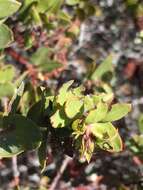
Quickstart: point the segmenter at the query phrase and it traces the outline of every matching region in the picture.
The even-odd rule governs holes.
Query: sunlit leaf
[[[67,116],[67,117],[72,119],[73,118],[77,115],[80,114],[80,116],[83,112],[83,102],[80,100],[76,98],[70,98],[72,99],[68,99],[65,104],[65,112]]]
[[[108,108],[107,104],[100,102],[99,104],[98,102],[97,108],[93,110],[90,111],[86,118],[85,122],[88,124],[89,124],[101,121],[105,118],[106,114],[107,114]]]
[[[10,16],[18,10],[21,5],[22,4],[18,1],[14,0],[0,0],[0,19],[6,17]]]
[[[62,107],[65,102],[66,102],[67,98],[71,96],[71,92],[68,91],[69,87],[73,84],[74,81],[72,80],[70,81],[66,82],[68,83],[63,84],[63,85],[60,89],[58,94],[56,98],[56,102],[60,104]]]
[[[108,122],[106,123],[98,123],[92,124],[92,128],[91,130],[93,135],[98,139],[97,142],[97,143],[101,149],[111,152],[120,152],[122,150],[123,146],[122,141],[117,129],[110,123]]]
[[[63,2],[63,0],[57,0],[59,1],[55,0],[42,0],[42,3],[40,0],[37,6],[38,11],[42,13],[46,12],[50,13],[48,12],[52,13],[56,13],[60,8]]]
[[[84,86],[80,85],[80,86],[72,89],[72,93],[76,96],[81,97],[83,97],[83,93],[85,90]]]
[[[89,95],[88,95],[84,97],[84,107],[85,111],[91,110],[91,109],[95,108],[96,104],[94,103],[94,99]]]
[[[0,69],[0,83],[12,82],[13,78],[14,80],[15,72],[15,68],[11,65],[7,65],[1,68]]]
[[[133,136],[133,140],[138,144],[136,145],[143,147],[143,134],[139,135],[135,135]]]
[[[9,112],[10,110],[10,114],[12,114],[16,113],[17,110],[20,102],[21,96],[23,95],[24,89],[24,83],[22,82],[18,89],[16,91],[11,100],[9,104],[10,108]]]
[[[11,83],[0,83],[0,98],[5,97],[12,97],[14,94],[15,90],[15,86]]]
[[[52,126],[52,127],[57,128],[61,128],[67,126],[69,124],[70,120],[68,119],[67,118],[64,112],[64,110],[60,109],[61,110],[58,109],[52,116],[50,119]]]
[[[91,77],[92,81],[93,80],[101,79],[104,74],[110,71],[113,72],[113,64],[112,66],[113,57],[114,56],[110,55],[101,63],[100,64],[97,68],[93,73]]]
[[[131,111],[131,104],[122,103],[119,103],[115,104],[112,106],[110,111],[109,111],[104,119],[104,121],[115,121],[120,119],[126,115],[127,113]]]
[[[8,28],[9,27],[4,24],[0,24],[0,49],[1,49],[5,48],[9,46],[13,40],[13,35],[12,31]]]

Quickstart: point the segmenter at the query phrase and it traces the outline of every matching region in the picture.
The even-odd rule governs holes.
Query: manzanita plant
[[[113,96],[108,86],[102,82],[105,92],[100,92],[96,91],[91,94],[87,94],[83,86],[73,87],[74,81],[69,81],[63,85],[55,95],[50,95],[46,88],[42,87],[37,88],[32,86],[30,90],[21,83],[26,74],[21,75],[20,79],[14,83],[15,73],[14,67],[10,65],[0,65],[0,98],[5,101],[4,97],[10,97],[11,99],[6,109],[0,113],[0,157],[12,157],[28,150],[37,150],[42,169],[44,168],[46,160],[48,143],[53,144],[52,139],[55,139],[55,143],[57,143],[63,154],[67,154],[73,157],[75,156],[81,159],[87,160],[89,162],[93,154],[99,149],[110,152],[119,152],[123,149],[122,141],[117,129],[114,125],[113,122],[122,118],[130,111],[132,105],[120,103],[112,104]],[[40,27],[48,30],[49,34],[53,30],[59,25],[70,23],[75,16],[76,15],[81,21],[87,16],[93,15],[95,12],[95,8],[90,1],[80,0],[41,0],[25,0],[20,2],[15,0],[0,0],[0,50],[2,54],[4,49],[9,47],[11,43],[14,39],[12,30],[4,23],[8,17],[15,13],[16,13],[18,19],[25,25],[32,28],[36,28]],[[53,51],[44,44],[42,47],[36,46],[36,52],[32,51],[32,55],[29,61],[41,72],[46,72],[59,67],[59,62],[54,60]],[[112,57],[110,55],[103,63],[103,65],[98,67],[89,77],[92,80],[102,80],[103,75],[108,72],[112,72],[113,68],[111,64]],[[33,47],[33,42],[29,37],[25,39],[29,42],[25,49],[26,50]],[[68,36],[72,31],[70,27],[66,25],[64,33]],[[67,9],[77,10],[70,15],[69,15]],[[24,63],[28,63],[24,59]],[[68,145],[68,152],[66,148]]]
[[[17,92],[10,102],[8,112],[5,112],[1,118],[1,128],[2,130],[0,134],[0,157],[11,157],[27,150],[38,149],[39,160],[44,168],[46,157],[47,140],[49,136],[58,136],[59,144],[64,144],[64,138],[69,138],[69,146],[71,146],[73,151],[72,156],[75,155],[80,158],[85,158],[89,162],[94,152],[99,149],[111,152],[120,152],[123,147],[121,138],[116,127],[112,123],[112,122],[120,119],[128,113],[131,108],[130,104],[125,104],[119,103],[111,105],[113,97],[106,93],[99,93],[84,95],[84,87],[80,86],[72,89],[73,80],[63,84],[56,96],[46,96],[46,89],[41,89],[41,99],[30,108],[25,116],[18,114],[18,108],[23,91],[23,82],[17,91]]]

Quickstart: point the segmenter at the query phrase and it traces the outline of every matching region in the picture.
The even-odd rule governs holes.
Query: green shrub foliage
[[[96,91],[92,94],[86,94],[85,91],[84,86],[73,87],[74,81],[69,81],[63,85],[55,95],[48,95],[47,89],[42,87],[37,88],[29,83],[24,87],[23,80],[27,74],[27,73],[22,74],[16,81],[16,71],[14,66],[0,64],[0,97],[1,101],[6,101],[5,97],[12,99],[8,103],[8,108],[3,111],[5,112],[0,112],[0,157],[11,157],[28,150],[37,150],[42,169],[44,168],[48,143],[52,143],[50,139],[55,138],[58,145],[62,150],[65,149],[66,143],[68,142],[68,148],[71,156],[86,160],[89,162],[92,156],[96,151],[101,150],[111,152],[120,152],[123,148],[123,144],[117,128],[112,122],[120,119],[126,115],[131,109],[131,104],[121,103],[112,104],[113,94],[109,86],[102,81],[103,75],[109,72],[113,73],[112,56],[109,56],[97,69],[92,72],[89,78],[94,81],[100,80],[101,86],[104,90],[101,92]],[[71,29],[69,26],[75,17],[82,21],[88,16],[95,14],[96,7],[89,1],[81,0],[26,0],[22,1],[10,0],[0,0],[0,52],[3,56],[4,49],[8,48],[14,41],[14,36],[12,31],[6,23],[8,18],[15,14],[16,18],[25,25],[33,29],[40,26],[44,31],[45,27],[49,34],[56,29],[59,25],[69,29],[65,32],[67,36],[74,36],[78,33],[77,28]],[[39,72],[49,72],[60,67],[59,61],[52,59],[53,49],[44,46],[37,49],[32,55],[30,59],[31,65],[34,65]],[[30,49],[33,45],[33,41],[30,35],[25,35],[25,50]],[[68,11],[64,11],[69,7],[72,8],[72,12],[69,16]],[[55,22],[50,22],[52,18]],[[65,150],[62,154],[67,153]]]
[[[64,141],[65,136],[72,140],[72,147],[76,155],[81,158],[85,158],[89,162],[93,154],[96,150],[100,149],[111,152],[119,152],[123,149],[122,141],[117,129],[111,122],[115,121],[122,118],[124,116],[129,112],[131,108],[130,104],[125,104],[119,103],[111,105],[111,96],[106,93],[99,93],[84,95],[84,87],[80,86],[75,88],[72,88],[73,81],[69,81],[62,86],[59,90],[58,94],[54,96],[46,96],[46,89],[42,89],[41,93],[41,97],[38,102],[32,105],[25,116],[16,113],[19,104],[22,97],[22,91],[24,87],[20,86],[15,96],[10,104],[10,108],[9,113],[5,113],[1,118],[1,129],[2,127],[0,146],[0,157],[8,157],[19,154],[26,150],[39,149],[39,155],[40,159],[42,154],[41,150],[41,146],[43,150],[43,143],[45,144],[45,140],[44,133],[59,136],[59,140]],[[61,132],[65,129],[65,134]],[[46,150],[46,145],[44,147]],[[45,137],[48,138],[48,135]],[[43,163],[43,159],[41,162]]]

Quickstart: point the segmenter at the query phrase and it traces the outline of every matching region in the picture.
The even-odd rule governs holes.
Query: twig
[[[63,174],[68,164],[71,160],[71,158],[67,156],[66,155],[65,159],[64,159],[62,164],[58,172],[57,173],[57,174],[54,179],[49,189],[50,190],[55,190],[61,177]]]
[[[37,76],[37,72],[36,68],[34,68],[32,64],[30,64],[28,60],[13,49],[11,48],[7,48],[6,51],[8,55],[9,55],[15,60],[21,64],[25,66],[28,71],[28,73],[31,78],[34,84],[36,82]]]
[[[17,187],[18,189],[19,183],[19,173],[17,163],[17,156],[13,156],[15,157],[12,157],[12,167],[14,179],[12,183],[13,188],[14,187]]]

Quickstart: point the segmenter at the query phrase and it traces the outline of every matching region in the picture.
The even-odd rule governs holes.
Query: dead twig
[[[57,174],[54,179],[53,182],[52,182],[50,187],[49,190],[55,190],[57,186],[60,179],[68,165],[71,160],[71,158],[67,156],[66,155],[65,159],[64,159],[62,164],[58,172],[57,173]]]
[[[6,53],[7,51],[8,56],[9,55],[15,60],[21,64],[25,66],[28,71],[28,74],[32,80],[33,83],[35,83],[37,78],[38,73],[36,69],[37,68],[34,68],[32,64],[30,64],[28,60],[13,49],[11,48],[7,48]]]

